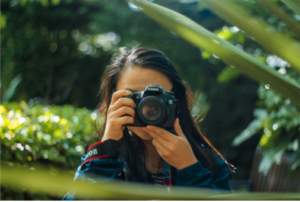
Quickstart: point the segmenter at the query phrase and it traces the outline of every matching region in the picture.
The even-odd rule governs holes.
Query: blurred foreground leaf
[[[157,190],[155,186],[132,183],[126,183],[119,181],[112,181],[93,184],[88,182],[79,181],[73,182],[69,173],[51,174],[47,171],[31,171],[22,169],[13,169],[6,167],[1,167],[1,186],[13,186],[16,188],[26,189],[31,192],[52,194],[51,195],[61,197],[70,190],[76,190],[76,197],[83,199],[87,197],[90,199],[112,199],[116,200],[120,199],[127,200],[125,199],[134,200],[185,200],[216,200],[220,199],[227,200],[244,200],[242,199],[253,200],[259,199],[268,200],[279,200],[288,199],[292,200],[300,199],[300,194],[282,193],[265,193],[267,194],[255,193],[229,194],[217,195],[214,191],[196,188],[184,188],[172,187],[172,190],[170,194],[163,190]]]
[[[253,57],[212,33],[188,18],[178,13],[164,7],[145,1],[132,0],[131,2],[140,8],[144,13],[158,22],[163,26],[173,31],[189,42],[198,47],[203,49],[209,53],[213,53],[219,57],[225,62],[232,65],[240,72],[259,82],[270,85],[270,88],[276,91],[286,98],[290,99],[292,103],[300,109],[299,95],[300,89],[300,85],[294,81],[285,77]],[[298,45],[292,52],[293,59],[295,59],[295,50],[298,49]],[[289,48],[284,51],[290,54]],[[296,63],[300,70],[300,65]],[[280,48],[284,49],[285,45]]]
[[[215,13],[223,19],[230,23],[230,24],[235,25],[244,31],[267,50],[274,53],[289,62],[293,68],[300,72],[300,63],[299,59],[300,55],[300,44],[295,40],[286,36],[279,32],[276,32],[270,28],[267,24],[254,18],[246,13],[243,8],[238,5],[232,1],[226,0],[218,1],[220,0],[203,0],[208,7]],[[293,26],[297,25],[295,29],[299,30],[299,25],[293,21],[293,25],[290,24],[290,20],[288,25]],[[273,5],[266,2],[267,6]],[[282,15],[276,17],[282,18]],[[260,2],[265,2],[264,0]]]
[[[300,35],[300,24],[290,16],[284,12],[281,8],[274,3],[268,0],[259,0],[260,3],[265,7],[272,13],[283,21],[289,28],[294,30],[298,35],[299,37]],[[300,7],[300,4],[299,5]]]

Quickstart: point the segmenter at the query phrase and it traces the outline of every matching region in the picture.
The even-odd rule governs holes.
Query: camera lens
[[[141,101],[138,107],[138,113],[139,117],[143,123],[147,125],[149,124],[154,125],[158,125],[162,123],[165,120],[166,116],[166,111],[164,103],[161,99],[155,96],[148,96]]]
[[[142,110],[143,116],[147,119],[152,121],[156,120],[161,116],[162,110],[160,104],[156,102],[151,100],[151,101],[146,102],[143,106]]]

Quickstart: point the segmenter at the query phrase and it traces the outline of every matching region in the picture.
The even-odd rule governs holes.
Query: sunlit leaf
[[[6,16],[2,14],[1,13],[0,27],[1,29],[5,29],[6,25]]]
[[[201,55],[203,59],[208,59],[211,55],[211,54],[205,51],[204,52],[203,50]]]
[[[60,0],[51,0],[51,3],[54,5],[58,5],[60,2]]]
[[[227,68],[226,66],[218,76],[217,80],[219,80],[217,81],[221,83],[223,82],[227,82],[232,79],[235,78],[241,74],[234,68],[229,66],[227,66]]]
[[[215,32],[216,35],[221,38],[225,40],[226,40],[230,39],[233,35],[231,31],[226,27],[225,26],[222,30]]]

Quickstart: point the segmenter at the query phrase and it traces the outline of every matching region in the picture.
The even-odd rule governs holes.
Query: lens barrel
[[[166,116],[166,109],[164,103],[160,98],[153,96],[149,96],[143,99],[142,99],[138,106],[138,114],[142,122],[147,125],[158,125],[162,123],[165,120]]]

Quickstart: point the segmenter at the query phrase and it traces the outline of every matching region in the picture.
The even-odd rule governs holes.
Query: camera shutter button
[[[165,93],[166,93],[173,96],[175,95],[173,91],[165,91]]]

